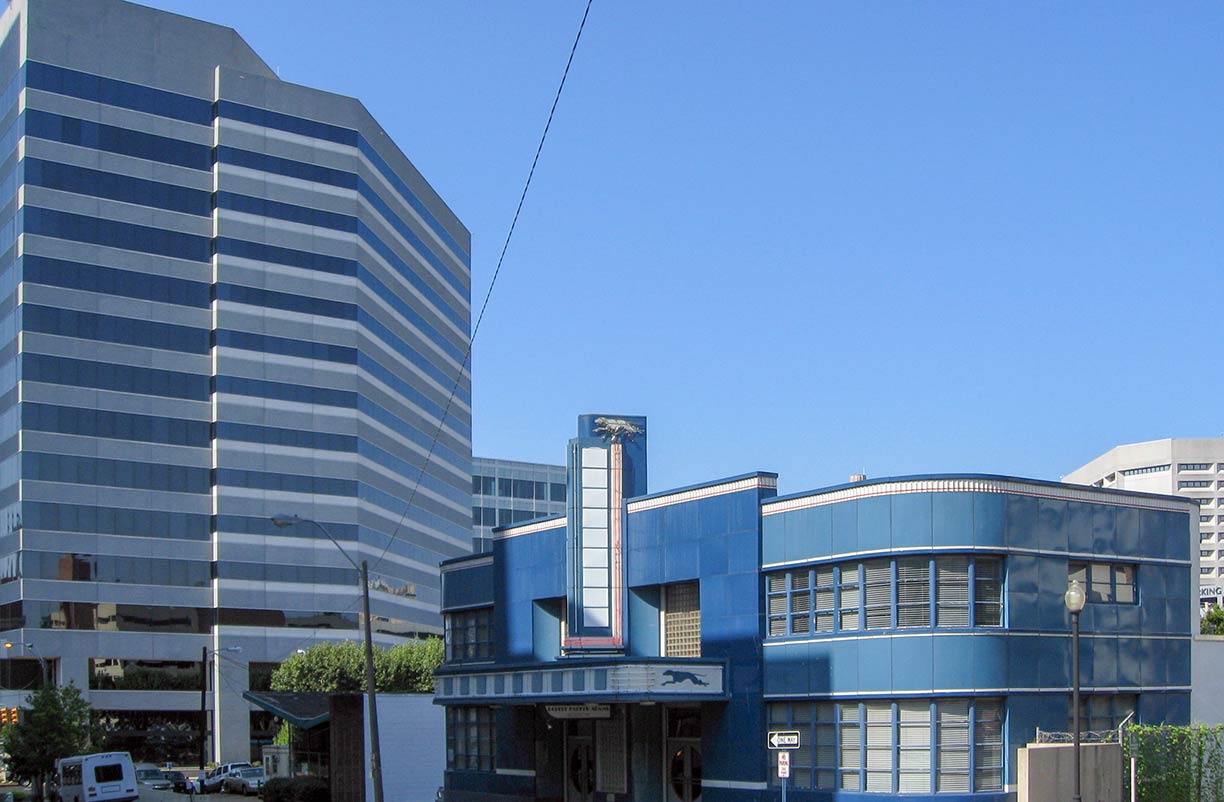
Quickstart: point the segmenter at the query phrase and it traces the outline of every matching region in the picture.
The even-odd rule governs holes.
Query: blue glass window
[[[211,492],[209,469],[183,466],[32,452],[22,454],[22,478],[30,480],[202,494]]]
[[[225,163],[261,171],[349,189],[356,190],[360,180],[356,174],[342,170],[235,148],[227,146],[222,146],[217,149],[217,159],[219,163]]]
[[[22,308],[23,324],[26,331],[73,337],[91,340],[158,348],[200,354],[209,354],[210,330],[164,323],[29,304],[24,304]]]
[[[210,380],[208,376],[154,369],[26,353],[21,356],[22,378],[27,381],[66,385],[204,401],[210,398]]]
[[[24,210],[24,233],[34,234],[159,255],[208,263],[211,253],[211,243],[209,238],[164,229],[119,222],[42,208],[26,206]]]
[[[39,138],[201,170],[211,170],[212,162],[211,147],[203,145],[33,109],[25,111],[26,123],[26,135]]]
[[[212,200],[209,192],[107,172],[32,158],[25,158],[25,183],[51,189],[113,200],[207,217],[212,212]]]
[[[25,65],[27,85],[31,88],[167,117],[179,119],[203,125],[212,125],[212,105],[211,101],[33,61],[27,61]]]
[[[209,515],[151,510],[144,510],[47,502],[24,501],[22,505],[22,523],[24,528],[52,531],[96,533],[110,535],[205,541],[211,539],[211,524]]]
[[[22,577],[66,581],[88,581],[112,583],[190,587],[209,587],[211,578],[211,562],[195,560],[148,558],[23,550],[19,551]]]
[[[258,261],[293,266],[338,275],[357,276],[357,265],[355,261],[318,253],[256,243],[225,237],[218,237],[216,241],[217,253]]]
[[[216,481],[218,486],[224,486],[273,490],[352,497],[357,494],[357,482],[353,480],[325,477],[222,468],[216,471]]]
[[[123,270],[32,255],[26,255],[23,259],[22,281],[29,283],[78,289],[99,293],[202,308],[210,307],[210,284],[174,278],[167,276]]]
[[[120,439],[198,447],[208,447],[210,443],[210,422],[196,421],[136,414],[25,402],[21,406],[21,424],[24,429],[114,439]]]
[[[216,380],[217,392],[331,406],[352,408],[357,405],[358,394],[353,392],[235,377],[219,376]]]
[[[357,362],[357,350],[353,348],[310,341],[306,341],[228,330],[217,330],[215,343],[219,346],[266,353],[271,353],[340,363],[353,364]]]
[[[217,285],[216,295],[217,299],[258,306],[349,320],[357,320],[357,308],[355,304],[232,284],[223,283]]]
[[[358,440],[356,436],[298,429],[286,429],[246,424],[219,422],[216,427],[216,436],[218,440],[231,440],[321,450],[345,452],[355,452],[358,447]]]

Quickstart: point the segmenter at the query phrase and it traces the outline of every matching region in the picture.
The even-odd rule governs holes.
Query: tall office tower
[[[1191,499],[1199,505],[1199,582],[1205,598],[1220,599],[1224,594],[1220,578],[1224,576],[1224,437],[1218,438],[1174,438],[1117,446],[1063,477],[1064,482],[1143,492],[1177,495]]]
[[[494,527],[516,524],[531,519],[566,513],[566,467],[562,465],[543,464],[508,460],[474,457],[472,472],[472,515],[474,535],[481,550],[490,543]]]
[[[241,695],[275,663],[320,639],[359,639],[359,579],[352,561],[371,563],[371,602],[378,642],[440,631],[438,562],[470,550],[470,374],[463,368],[470,334],[470,234],[358,100],[283,82],[232,29],[115,0],[12,0],[0,17],[0,166],[3,327],[0,493],[1,636],[15,643],[0,682],[21,686],[42,659],[58,680],[85,689],[102,725],[138,759],[195,762],[202,674],[208,675],[209,759],[245,760],[270,725]],[[296,525],[276,528],[273,515],[300,516]],[[9,687],[0,698],[15,705],[25,694]]]

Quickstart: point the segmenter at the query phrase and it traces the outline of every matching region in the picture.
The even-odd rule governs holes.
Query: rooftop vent
[[[850,483],[858,483],[865,482],[868,478],[866,474],[862,473],[855,473],[850,475]]]

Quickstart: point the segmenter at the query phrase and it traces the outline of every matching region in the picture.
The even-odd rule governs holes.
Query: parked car
[[[261,767],[251,767],[233,770],[227,775],[222,787],[228,792],[245,795],[253,794],[260,794],[266,779],[265,770]]]
[[[189,793],[189,787],[191,782],[182,771],[172,770],[162,772],[171,785],[171,790],[180,793]]]
[[[223,784],[226,777],[219,768],[208,771],[202,780],[197,781],[201,786],[198,790],[199,793],[213,793],[223,790]]]
[[[163,770],[150,768],[141,768],[136,770],[136,780],[138,785],[149,787],[155,790],[168,790],[171,786],[171,781],[167,779]]]
[[[229,763],[220,764],[215,770],[218,774],[227,775],[234,771],[234,770],[253,767],[253,764],[249,762],[233,762]]]

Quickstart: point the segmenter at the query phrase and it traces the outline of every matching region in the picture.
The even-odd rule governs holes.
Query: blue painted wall
[[[494,560],[497,567],[493,587],[494,593],[495,663],[520,663],[532,661],[536,653],[534,606],[535,600],[557,598],[566,596],[565,569],[565,519],[559,519],[555,529],[494,540]]]
[[[936,492],[883,495],[764,516],[762,526],[763,563],[817,564],[907,553],[996,553],[1005,559],[1005,627],[966,631],[929,630],[925,637],[913,631],[875,630],[786,639],[785,645],[764,646],[764,694],[780,698],[820,697],[828,694],[975,695],[1009,698],[1007,783],[1015,783],[1015,749],[1033,739],[1036,729],[1067,730],[1071,656],[1070,619],[1063,600],[1070,560],[1136,563],[1139,604],[1087,604],[1081,618],[1082,633],[1121,636],[1081,638],[1081,683],[1087,692],[1140,693],[1140,720],[1150,722],[1189,723],[1189,693],[1156,691],[1168,685],[1189,685],[1190,595],[1194,583],[1189,566],[1166,564],[1165,559],[1191,560],[1192,528],[1186,513],[991,492]]]
[[[632,612],[649,613],[648,599],[655,601],[654,625],[631,623],[632,636],[653,638],[652,648],[658,650],[658,587],[665,584],[699,581],[703,657],[724,657],[727,661],[727,682],[731,699],[727,704],[703,705],[703,756],[706,778],[763,782],[767,771],[762,750],[743,746],[765,742],[765,710],[760,703],[761,663],[760,651],[763,586],[760,580],[760,502],[774,491],[752,489],[630,513],[626,522],[626,573]],[[710,802],[743,797],[724,789],[710,788],[702,794]],[[633,653],[644,654],[649,647],[630,644]]]

